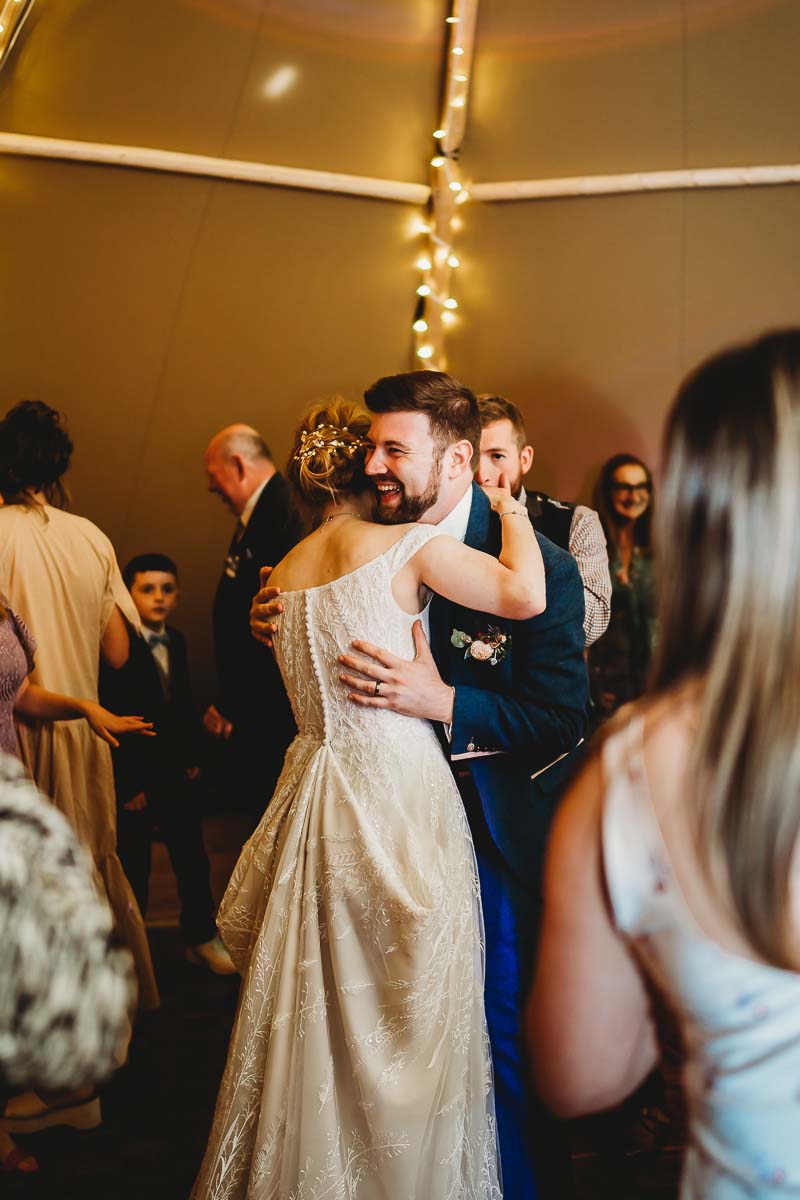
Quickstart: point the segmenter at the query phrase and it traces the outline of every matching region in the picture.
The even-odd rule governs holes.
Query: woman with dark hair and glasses
[[[629,454],[619,454],[609,459],[602,468],[595,490],[593,503],[600,516],[606,537],[612,586],[611,614],[607,632],[590,648],[589,667],[592,698],[602,720],[625,703],[637,698],[644,691],[656,634],[655,601],[651,546],[651,528],[653,487],[650,469],[638,458]]]

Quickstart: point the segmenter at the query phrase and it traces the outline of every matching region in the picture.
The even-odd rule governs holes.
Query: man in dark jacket
[[[269,651],[253,642],[249,629],[250,603],[259,586],[259,567],[277,564],[302,536],[301,520],[292,506],[287,481],[277,472],[269,450],[260,434],[249,426],[238,424],[223,429],[209,442],[204,461],[210,493],[218,495],[238,520],[215,595],[213,621],[218,683],[217,702],[209,706],[203,718],[204,727],[214,737],[227,743],[224,768],[226,795],[233,807],[245,813],[253,826],[261,817],[272,795],[287,749],[296,729],[277,666]]]

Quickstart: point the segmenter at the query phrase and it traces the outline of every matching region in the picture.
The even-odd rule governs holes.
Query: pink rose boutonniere
[[[456,648],[465,650],[464,657],[473,659],[478,662],[487,662],[493,666],[503,661],[506,657],[511,644],[511,637],[503,633],[499,628],[489,625],[486,633],[478,631],[475,637],[454,628],[451,635],[451,644]]]

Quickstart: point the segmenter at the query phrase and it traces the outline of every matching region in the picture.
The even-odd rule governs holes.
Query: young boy
[[[181,907],[181,929],[187,945],[187,960],[222,975],[236,971],[224,946],[216,934],[208,857],[203,843],[201,819],[190,784],[200,774],[196,764],[197,721],[191,697],[184,636],[166,623],[179,602],[177,565],[164,554],[142,554],[129,561],[122,575],[142,620],[143,638],[132,636],[129,660],[120,670],[102,669],[101,686],[105,702],[123,703],[153,722],[157,736],[139,747],[127,738],[113,754],[118,816],[118,853],[144,915],[147,907],[152,841],[156,828],[165,842],[177,883]]]

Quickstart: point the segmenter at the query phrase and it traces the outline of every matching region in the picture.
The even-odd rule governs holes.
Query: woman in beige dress
[[[13,407],[0,424],[0,492],[5,503],[0,508],[0,590],[36,636],[40,646],[32,681],[56,692],[96,700],[99,654],[116,667],[125,663],[128,653],[128,636],[123,617],[137,630],[139,617],[122,580],[111,542],[92,522],[61,510],[65,497],[61,479],[69,465],[73,445],[56,412],[43,403],[26,401]],[[159,1000],[143,919],[116,852],[116,809],[110,748],[82,721],[60,721],[51,723],[37,722],[19,727],[20,754],[40,789],[54,800],[92,856],[112,908],[118,932],[134,954],[141,1009],[157,1008]]]

